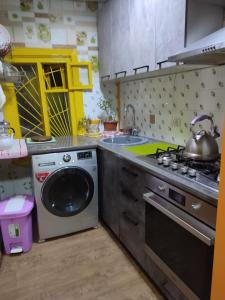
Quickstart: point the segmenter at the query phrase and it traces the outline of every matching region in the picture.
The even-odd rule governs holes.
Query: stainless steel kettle
[[[200,115],[195,117],[192,121],[190,125],[190,129],[192,133],[192,136],[188,141],[185,148],[184,153],[184,157],[196,160],[203,161],[209,161],[216,160],[219,156],[219,149],[216,140],[220,135],[218,131],[217,126],[214,126],[214,123],[212,117],[207,115]],[[194,131],[194,127],[196,123],[200,122],[207,119],[211,121],[211,125],[210,132],[208,132],[205,130],[201,130],[197,132]]]

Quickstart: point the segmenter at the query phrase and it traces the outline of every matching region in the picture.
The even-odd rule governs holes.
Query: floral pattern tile
[[[215,124],[218,125],[220,131],[222,131],[225,111],[225,66],[210,68],[178,74],[129,82],[125,82],[121,84],[121,125],[124,127],[131,125],[133,116],[125,115],[125,107],[130,103],[135,107],[136,113],[136,124],[141,130],[140,134],[178,144],[184,145],[190,136],[190,122],[197,114],[208,114],[213,116]],[[204,128],[209,129],[210,122],[205,121],[196,125],[196,130]],[[155,116],[155,124],[151,124],[150,119],[150,115]],[[219,144],[222,142],[218,139]]]
[[[49,11],[49,0],[33,0],[34,10],[35,12],[40,13],[48,13]]]

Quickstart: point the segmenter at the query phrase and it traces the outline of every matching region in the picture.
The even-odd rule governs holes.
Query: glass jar
[[[91,134],[99,134],[100,130],[99,129],[100,120],[98,119],[92,119],[94,120],[90,120],[88,127],[88,133]]]

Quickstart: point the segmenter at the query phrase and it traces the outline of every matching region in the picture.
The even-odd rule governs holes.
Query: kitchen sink
[[[105,138],[101,140],[101,142],[109,144],[126,145],[137,145],[146,143],[150,140],[148,138],[136,136],[122,135],[120,136],[114,136]]]

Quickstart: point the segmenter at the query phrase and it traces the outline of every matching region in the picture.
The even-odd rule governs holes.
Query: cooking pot
[[[217,129],[217,126],[214,126],[214,123],[212,117],[207,115],[200,115],[195,117],[192,121],[190,125],[190,129],[192,133],[192,136],[188,141],[185,148],[184,152],[184,156],[185,158],[189,158],[194,160],[205,161],[209,161],[218,159],[219,155],[219,151],[218,146],[216,140],[220,135]],[[196,132],[194,131],[194,127],[196,123],[203,121],[204,120],[210,120],[211,124],[210,132],[208,132],[204,129]]]

